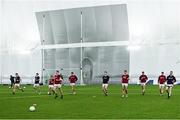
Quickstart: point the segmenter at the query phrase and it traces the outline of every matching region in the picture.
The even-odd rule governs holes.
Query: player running
[[[145,93],[146,82],[148,79],[147,75],[145,75],[144,71],[142,71],[142,75],[140,75],[139,79],[141,84],[142,90],[142,95],[146,94]]]
[[[121,78],[122,78],[122,97],[126,96],[127,98],[128,96],[128,88],[129,76],[126,69],[125,71],[124,69],[124,72]]]
[[[172,90],[172,88],[173,86],[176,81],[176,79],[174,75],[173,76],[173,71],[170,71],[170,75],[169,76],[168,75],[166,80],[167,82],[166,91],[168,94],[168,98],[170,98]]]
[[[62,87],[63,78],[62,74],[61,76],[58,70],[57,70],[54,76],[54,86],[55,96],[55,100],[58,96],[58,93],[60,93],[61,97],[62,100],[63,98],[63,92],[61,87]]]
[[[20,83],[21,79],[19,75],[17,74],[19,73],[15,73],[15,80],[14,84],[15,82],[13,89],[13,94],[15,94],[16,90],[17,89],[22,91],[23,92],[25,91],[20,87]]]
[[[104,74],[102,78],[103,80],[102,86],[102,90],[105,96],[109,95],[108,94],[108,86],[109,78],[110,78],[107,73],[107,71],[104,71]]]
[[[49,88],[48,95],[51,95],[53,93],[54,94],[55,93],[54,90],[54,79],[53,75],[51,75],[49,81],[49,87],[48,85]]]
[[[71,76],[69,77],[70,85],[72,89],[72,94],[76,94],[75,87],[76,83],[78,79],[76,75],[75,76],[74,72],[71,72]]]
[[[160,96],[162,96],[164,92],[164,90],[166,79],[166,75],[165,77],[164,72],[161,72],[161,74],[158,79],[159,88],[160,94]]]
[[[36,93],[41,94],[40,89],[40,78],[39,73],[36,73],[35,77],[34,86],[33,87],[36,92]]]

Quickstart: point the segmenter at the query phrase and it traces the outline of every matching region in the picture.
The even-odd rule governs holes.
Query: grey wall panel
[[[100,7],[84,8],[83,11],[83,34],[84,40],[85,42],[100,41],[112,41],[112,23],[111,10],[109,6],[102,6],[104,7]]]
[[[124,41],[129,40],[129,32],[128,25],[127,10],[126,5],[99,6],[94,7],[80,8],[61,10],[50,11],[37,13],[37,19],[41,36],[42,36],[42,15],[44,14],[46,15],[45,32],[45,44],[53,44],[76,43],[80,43],[81,37],[81,11],[82,13],[82,26],[83,42],[95,42],[118,41]],[[129,70],[129,53],[126,49],[126,47],[103,47],[83,48],[83,75],[84,83],[88,84],[97,83],[101,83],[101,77],[105,69],[110,74],[112,78],[112,82],[119,83],[120,76],[124,69]],[[50,69],[63,68],[65,69],[61,72],[67,77],[73,70],[78,76],[80,79],[80,61],[81,63],[80,52],[81,54],[80,48],[73,48],[71,49],[64,49],[46,50],[45,59],[45,67]]]
[[[43,13],[41,12],[37,12],[36,14],[36,18],[38,26],[39,34],[41,40],[42,42],[43,36],[43,28],[42,30],[43,26]],[[44,11],[44,13],[45,13],[45,12]]]
[[[36,13],[38,25],[39,30],[41,39],[42,41],[44,38],[45,42],[43,43],[48,44],[54,44],[54,38],[52,28],[52,22],[50,17],[50,13],[48,12],[43,12],[41,13]],[[44,32],[43,34],[43,30],[44,28]]]
[[[64,14],[66,27],[67,31],[68,41],[70,43],[79,43],[81,39],[81,16],[80,18],[81,14],[81,10],[79,9],[71,9],[67,10],[64,10]]]
[[[50,12],[41,12],[43,13],[38,13],[36,14],[37,18],[38,25],[41,39],[41,44],[44,39],[44,44],[54,44],[54,38],[52,28],[52,24],[51,19],[49,13]],[[44,67],[47,69],[55,68],[55,60],[56,62],[55,54],[55,50],[45,50],[44,53]],[[44,29],[44,34],[43,32]]]
[[[82,9],[83,13],[83,34],[84,40],[85,42],[100,41],[124,41],[129,39],[129,32],[128,25],[127,10],[126,5],[113,5],[115,6],[110,6],[92,7]]]
[[[49,15],[51,20],[52,28],[53,36],[55,45],[56,44],[63,44],[68,43],[68,39],[66,27],[64,15],[64,11],[51,11]],[[61,68],[67,66],[65,67],[69,67],[69,62],[67,61],[65,61],[65,59],[69,59],[68,53],[69,55],[69,50],[67,49],[61,50],[63,49],[56,49],[55,52],[55,67],[57,68]],[[63,61],[63,66],[62,63],[62,59]]]
[[[44,53],[44,68],[49,69],[55,68],[55,50],[45,50]]]
[[[58,51],[58,55],[56,61],[56,68],[69,68],[69,49],[61,49],[59,50]]]
[[[114,82],[115,81],[119,81],[120,77],[120,76],[123,72],[123,70],[128,70],[129,72],[129,53],[126,49],[126,47],[102,47],[98,48],[95,48],[98,53],[98,59],[94,61],[93,58],[94,57],[93,54],[87,54],[91,56],[84,56],[92,59],[93,65],[93,70],[92,83],[97,83],[101,82],[101,77],[102,73],[106,70],[111,76]],[[85,52],[83,53],[86,53],[86,49],[85,47]]]
[[[94,61],[97,61],[98,59],[99,54],[98,53],[98,48],[96,47],[92,48],[85,48],[83,49],[83,53],[84,57],[86,57],[90,58]]]
[[[69,55],[70,57],[69,56],[70,60],[69,58],[70,63],[70,67],[73,68],[80,68],[80,48],[72,48],[74,49],[69,49],[70,53],[69,51]]]
[[[112,36],[114,41],[125,41],[129,40],[129,33],[128,20],[127,9],[126,5],[120,5],[122,6],[116,5],[114,6],[110,6],[111,10],[112,24],[112,29],[113,27],[112,32],[113,36]]]
[[[64,11],[53,11],[49,13],[50,19],[51,19],[52,29],[54,41],[55,44],[61,44],[68,43],[68,39],[66,26],[65,21],[64,15]]]
[[[109,6],[104,6],[102,7],[96,7],[94,8],[96,21],[96,26],[98,35],[97,38],[98,41],[113,41],[112,38],[112,20],[110,8]]]
[[[82,18],[83,24],[83,29],[82,27],[83,31],[83,41],[86,42],[93,42],[98,41],[97,37],[98,35],[97,31],[96,18],[95,14],[95,10],[92,6],[92,8],[87,8],[83,9],[83,15],[82,13],[83,19]]]

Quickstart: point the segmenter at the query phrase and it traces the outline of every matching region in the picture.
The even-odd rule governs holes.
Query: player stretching
[[[54,76],[54,86],[55,96],[55,100],[58,96],[58,93],[60,93],[61,97],[62,100],[63,98],[63,92],[61,86],[62,88],[62,83],[63,79],[62,74],[61,76],[58,70],[57,70]]]
[[[129,76],[126,69],[125,71],[124,69],[124,72],[122,76],[122,97],[126,96],[127,98],[128,96],[128,88],[127,90],[128,86]]]
[[[49,87],[48,85],[49,88],[48,95],[51,95],[53,93],[54,94],[55,93],[54,90],[54,79],[53,75],[51,75],[49,81]]]
[[[75,76],[74,72],[71,72],[71,76],[69,77],[70,85],[72,89],[72,94],[76,94],[75,88],[76,82],[78,79],[76,75]]]
[[[142,95],[146,94],[145,93],[146,82],[148,79],[147,74],[146,76],[143,70],[142,75],[140,75],[139,79],[141,84],[142,90]]]
[[[161,74],[158,79],[159,88],[160,94],[160,96],[162,96],[164,92],[164,88],[166,80],[166,75],[165,77],[164,72],[161,72]]]
[[[15,73],[15,83],[13,89],[13,94],[15,94],[16,90],[17,89],[21,90],[23,92],[25,91],[20,87],[20,83],[21,79],[19,75],[17,74],[19,73]]]
[[[40,89],[40,78],[39,73],[36,73],[35,77],[34,86],[33,87],[36,92],[36,93],[41,94]]]
[[[166,81],[167,79],[167,83],[166,90],[168,94],[168,98],[170,98],[172,90],[172,88],[174,84],[176,81],[176,79],[174,75],[173,76],[173,71],[170,71],[170,75],[168,76],[167,77]]]
[[[104,74],[102,78],[103,79],[102,90],[105,96],[109,95],[108,94],[108,86],[109,78],[110,78],[107,73],[107,71],[104,71]]]

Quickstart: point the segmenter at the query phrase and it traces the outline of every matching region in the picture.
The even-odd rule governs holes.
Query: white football
[[[29,109],[31,112],[35,111],[37,109],[33,106],[30,106]]]

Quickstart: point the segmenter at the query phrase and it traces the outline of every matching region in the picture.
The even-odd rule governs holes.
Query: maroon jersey
[[[160,75],[158,79],[158,81],[160,84],[164,84],[166,80],[166,76],[164,75]]]
[[[129,75],[128,74],[124,75],[126,74],[122,75],[122,83],[128,83],[129,79]]]
[[[55,74],[54,77],[54,84],[61,84],[62,82],[62,78],[60,74]]]
[[[78,79],[76,75],[71,75],[69,78],[70,83],[75,83]]]
[[[54,79],[50,79],[49,81],[49,85],[54,85]]]
[[[145,83],[147,81],[148,77],[145,75],[141,75],[139,78],[139,79],[141,83]]]

